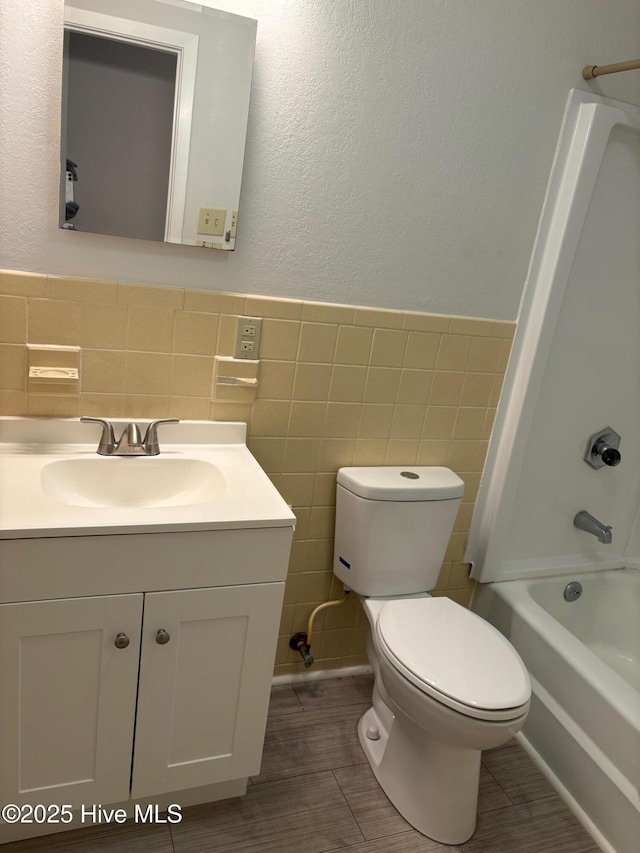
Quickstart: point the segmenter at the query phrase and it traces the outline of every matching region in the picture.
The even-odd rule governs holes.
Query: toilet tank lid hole
[[[338,470],[337,483],[358,496],[372,500],[397,501],[427,501],[459,499],[464,491],[464,483],[460,477],[448,468],[436,466],[374,466],[370,467],[346,467]]]

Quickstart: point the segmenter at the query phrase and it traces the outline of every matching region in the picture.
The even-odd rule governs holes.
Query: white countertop
[[[242,423],[187,421],[159,427],[160,456],[155,457],[100,457],[96,452],[101,427],[94,424],[81,424],[78,419],[2,418],[0,420],[0,539],[28,538],[272,527],[286,527],[296,525],[294,515],[246,446],[246,425]],[[193,459],[212,464],[224,480],[224,487],[214,499],[179,505],[94,506],[70,504],[51,497],[42,486],[43,468],[56,460],[99,460],[98,465],[131,466],[132,473],[150,462],[157,465],[159,460]],[[135,419],[112,419],[117,437],[128,422]],[[143,431],[147,421],[137,419]]]

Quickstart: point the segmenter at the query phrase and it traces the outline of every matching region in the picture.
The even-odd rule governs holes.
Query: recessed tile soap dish
[[[81,351],[79,347],[57,345],[27,344],[26,382],[28,393],[66,396],[79,394],[80,385],[81,363]]]
[[[57,367],[35,366],[30,366],[28,375],[30,381],[35,382],[58,383],[78,382],[79,378],[79,372],[77,368],[71,367]]]
[[[218,375],[216,378],[216,385],[223,385],[241,387],[247,387],[254,388],[258,386],[258,378],[223,376]]]

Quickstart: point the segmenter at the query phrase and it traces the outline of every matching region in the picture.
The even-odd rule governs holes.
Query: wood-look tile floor
[[[184,809],[182,823],[171,826],[103,826],[4,845],[1,853],[240,853],[318,853],[341,850],[358,853],[594,853],[599,849],[515,741],[484,753],[480,784],[478,825],[473,838],[458,847],[443,846],[417,833],[395,810],[377,784],[359,745],[356,727],[359,718],[369,705],[373,679],[363,676],[279,686],[273,689],[261,774],[251,778],[246,797]]]

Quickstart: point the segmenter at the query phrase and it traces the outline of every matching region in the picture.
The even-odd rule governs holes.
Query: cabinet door
[[[245,777],[257,772],[260,767],[284,583],[263,584],[151,594],[146,594],[132,785],[132,797],[143,797]]]
[[[0,802],[80,805],[128,799],[143,596],[139,594],[0,605]],[[120,632],[128,636],[128,647],[117,649],[113,642]]]

